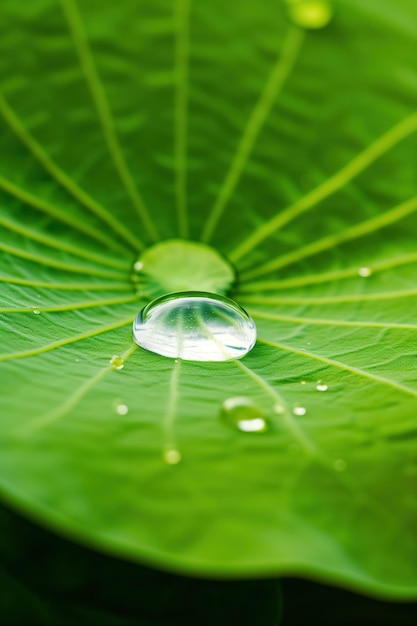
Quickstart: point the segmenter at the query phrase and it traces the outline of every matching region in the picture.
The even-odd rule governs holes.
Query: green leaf
[[[0,486],[3,499],[66,535],[108,551],[174,571],[214,577],[244,577],[298,573],[385,597],[417,598],[416,552],[417,396],[415,339],[417,202],[415,155],[417,75],[412,50],[417,34],[417,12],[413,1],[337,0],[332,21],[321,29],[303,30],[288,19],[288,5],[268,2],[108,1],[40,0],[3,0],[0,15],[1,124],[0,141],[0,194],[2,315],[0,457]],[[235,265],[239,281],[231,296],[254,316],[260,340],[243,361],[181,364],[132,346],[131,321],[146,301],[139,299],[130,275],[133,264],[149,245],[181,237],[206,242]],[[243,433],[224,425],[220,418],[222,402],[233,396],[248,396],[267,415],[271,427],[264,433]],[[291,15],[305,15],[305,0]]]

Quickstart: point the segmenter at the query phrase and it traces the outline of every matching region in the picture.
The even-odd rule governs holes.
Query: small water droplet
[[[33,308],[32,312],[36,315],[39,315],[40,313],[40,309],[38,308]]]
[[[306,381],[305,380],[301,380],[300,383],[301,385],[305,385],[306,383]]]
[[[166,449],[163,454],[163,458],[166,463],[170,465],[175,465],[181,462],[182,457],[180,452],[176,449],[172,448],[168,449]]]
[[[110,358],[110,363],[115,370],[119,370],[123,369],[124,365],[124,359],[121,357],[117,355],[113,355],[111,359]]]
[[[78,363],[80,362],[80,359],[79,358],[75,358],[75,362]]]
[[[302,28],[311,29],[320,29],[329,24],[333,16],[333,9],[331,3],[326,0],[287,0],[289,11],[289,16],[294,23]]]
[[[144,263],[141,261],[136,261],[133,266],[133,269],[136,271],[141,271],[143,268],[144,267]]]
[[[116,406],[116,411],[118,415],[122,415],[122,416],[127,414],[129,410],[129,407],[125,404],[121,403]]]
[[[321,391],[323,392],[328,390],[328,385],[326,384],[322,381],[318,381],[316,385],[316,390]]]
[[[295,404],[293,407],[292,411],[294,415],[299,416],[303,416],[307,413],[307,409],[303,406],[298,404]]]
[[[341,472],[345,471],[345,470],[347,466],[346,461],[343,459],[336,459],[333,464],[333,467],[335,471]]]
[[[369,277],[372,273],[372,271],[370,267],[360,267],[358,270],[358,275],[362,277]]]
[[[283,404],[277,402],[274,406],[274,411],[276,414],[281,415],[285,412],[285,408]]]
[[[256,327],[251,317],[234,301],[226,297],[204,292],[186,292],[170,293],[153,301],[141,310],[133,324],[134,341],[140,346],[152,352],[168,357],[194,361],[223,361],[244,357],[253,347],[256,340]]]
[[[260,408],[249,398],[241,396],[229,398],[223,402],[221,409],[220,416],[225,423],[243,432],[263,432],[267,430],[268,424],[265,416]]]

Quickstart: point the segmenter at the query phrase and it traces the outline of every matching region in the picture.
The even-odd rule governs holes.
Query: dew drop
[[[255,432],[257,433],[266,431],[268,427],[267,420],[262,410],[249,398],[241,396],[227,398],[221,406],[220,417],[227,425],[246,433]]]
[[[301,385],[305,385],[306,383],[306,381],[305,380],[301,380],[300,383]]]
[[[292,409],[293,414],[297,416],[303,416],[307,413],[307,409],[303,406],[298,404],[295,404]]]
[[[323,392],[328,390],[328,385],[326,384],[322,381],[318,381],[316,385],[316,390]]]
[[[168,449],[166,449],[163,454],[163,458],[166,463],[170,465],[175,465],[181,462],[182,457],[180,452],[176,449],[172,448]]]
[[[124,365],[124,359],[121,357],[117,355],[113,355],[111,359],[110,358],[110,363],[115,370],[119,370],[123,369]]]
[[[274,406],[274,412],[279,415],[281,415],[285,413],[285,408],[283,404],[277,402]]]
[[[251,317],[234,301],[226,297],[204,292],[187,291],[168,294],[153,301],[140,311],[133,324],[134,341],[143,348],[164,356],[193,361],[223,361],[244,357],[253,347],[256,340],[256,327]]]
[[[333,464],[333,467],[335,471],[341,472],[345,471],[345,470],[347,466],[346,461],[343,459],[336,459]]]
[[[331,3],[326,0],[287,0],[290,19],[299,27],[309,29],[320,29],[329,24],[333,16],[333,9]]]
[[[358,275],[362,277],[369,277],[372,273],[372,272],[371,268],[367,267],[360,267],[358,270]]]
[[[38,308],[33,308],[32,312],[36,315],[39,315],[40,313],[40,309]]]
[[[133,266],[133,269],[136,271],[141,271],[143,268],[144,267],[144,263],[141,261],[136,261]]]
[[[125,404],[121,403],[116,406],[116,411],[118,415],[122,415],[122,416],[127,414],[129,410],[128,406]]]

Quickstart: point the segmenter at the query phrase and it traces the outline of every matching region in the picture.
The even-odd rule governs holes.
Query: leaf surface
[[[62,532],[103,549],[176,571],[219,577],[301,573],[378,595],[402,598],[417,597],[415,528],[417,520],[416,246],[417,227],[416,110],[417,71],[411,50],[417,35],[417,10],[412,2],[335,1],[333,21],[322,30],[304,31],[287,19],[285,5],[270,2],[206,3],[126,0],[122,3],[37,0],[27,3],[3,0],[0,23],[0,98],[1,354],[0,486],[4,499]],[[129,276],[139,253],[152,243],[182,236],[207,242],[235,264],[239,280],[232,296],[254,316],[260,341],[240,363],[178,363],[132,346],[131,320],[145,303],[136,296]],[[225,398],[245,395],[255,400],[269,417],[272,427],[265,433],[242,433],[222,425],[218,415]],[[167,463],[163,453],[174,447],[182,457],[178,464]],[[114,355],[126,359],[119,371],[110,362]]]

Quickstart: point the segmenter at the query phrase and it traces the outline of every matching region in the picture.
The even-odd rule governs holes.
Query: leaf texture
[[[417,235],[416,112],[417,70],[412,51],[417,34],[417,13],[413,2],[337,0],[330,25],[310,32],[288,21],[286,4],[266,2],[106,1],[3,0],[0,12],[0,163],[1,353],[0,488],[4,499],[59,531],[104,550],[176,571],[219,577],[289,574],[312,576],[380,596],[407,598],[417,597],[415,528],[417,521],[416,239]],[[181,364],[132,346],[131,321],[145,302],[135,294],[130,278],[132,265],[141,251],[156,241],[181,237],[207,242],[235,264],[239,279],[232,296],[250,312],[257,324],[259,340],[253,351],[241,362]],[[221,425],[219,410],[226,397],[243,395],[252,397],[270,417],[271,427],[265,434],[241,433]],[[163,458],[171,446],[181,454],[181,462],[172,466]],[[123,370],[111,366],[113,355],[124,357]]]

